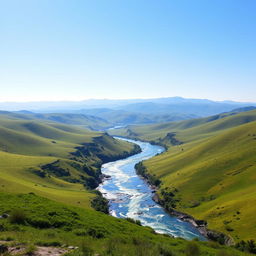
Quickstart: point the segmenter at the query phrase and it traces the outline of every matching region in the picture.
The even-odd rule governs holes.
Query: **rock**
[[[68,246],[68,249],[72,250],[76,248],[73,246]]]
[[[221,244],[230,246],[235,244],[233,238],[223,233],[217,231],[211,230],[207,230],[207,235],[210,240],[216,241],[220,243]]]
[[[6,245],[2,244],[0,244],[0,252],[1,254],[4,253],[8,252],[8,247]]]
[[[195,222],[199,228],[200,227],[207,226],[207,222],[203,220],[195,220]]]
[[[10,215],[6,213],[5,212],[2,216],[2,218],[8,218]]]
[[[159,203],[160,202],[159,198],[157,194],[154,194],[153,199],[156,203]]]

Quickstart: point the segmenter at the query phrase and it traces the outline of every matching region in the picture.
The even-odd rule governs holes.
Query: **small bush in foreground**
[[[10,222],[14,224],[25,224],[27,217],[25,212],[21,209],[16,209],[12,211],[9,218]]]

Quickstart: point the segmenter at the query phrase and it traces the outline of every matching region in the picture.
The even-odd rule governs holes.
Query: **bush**
[[[199,256],[200,254],[200,249],[198,245],[193,241],[191,242],[189,242],[186,247],[185,251],[185,255],[188,256]]]
[[[84,230],[75,230],[74,233],[75,235],[80,236],[86,236],[87,234],[88,233]]]
[[[100,211],[104,213],[108,214],[109,212],[108,200],[106,199],[100,194],[101,195],[98,195],[92,200],[91,205],[96,211]]]
[[[56,247],[60,247],[62,244],[58,241],[40,241],[35,244],[39,246],[43,246],[50,247],[51,246]]]
[[[0,224],[0,232],[6,231],[6,228],[4,224]]]
[[[243,240],[241,241],[235,245],[236,248],[242,251],[248,252],[251,253],[256,254],[256,245],[254,240],[250,240],[246,241]]]
[[[234,231],[234,230],[231,226],[227,225],[226,224],[225,229],[230,232]]]
[[[140,220],[136,220],[128,217],[128,218],[125,219],[130,222],[138,225],[141,226],[141,224]]]
[[[99,239],[101,238],[105,238],[106,234],[105,235],[106,231],[101,229],[89,228],[87,231],[87,235],[91,236],[91,237]]]
[[[26,213],[21,209],[16,209],[12,211],[9,218],[10,222],[14,224],[25,224],[25,223],[27,219]]]
[[[43,229],[44,228],[50,228],[51,226],[51,225],[49,221],[50,220],[39,218],[36,218],[29,220],[29,224],[37,228]]]

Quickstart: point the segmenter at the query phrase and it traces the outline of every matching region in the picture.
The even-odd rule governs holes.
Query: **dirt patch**
[[[63,255],[63,254],[68,252],[68,250],[63,248],[47,247],[37,247],[37,251],[35,253],[36,256],[58,256]]]
[[[48,247],[38,246],[37,248],[36,246],[36,250],[33,254],[33,256],[59,256],[63,255],[69,251],[71,250],[66,248]],[[8,242],[4,241],[0,241],[0,244],[4,244],[8,246],[8,253],[12,255],[19,255],[24,254],[25,256],[26,248],[24,245],[13,245]],[[1,256],[1,252],[0,254]]]

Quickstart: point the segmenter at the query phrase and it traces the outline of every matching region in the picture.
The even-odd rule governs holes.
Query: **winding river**
[[[197,238],[204,241],[206,239],[200,234],[198,230],[189,223],[181,221],[177,218],[170,215],[159,205],[152,199],[154,191],[152,189],[141,177],[136,174],[134,167],[136,163],[150,158],[164,151],[164,148],[160,146],[152,145],[146,142],[136,141],[122,138],[122,140],[128,141],[136,144],[141,147],[142,152],[122,160],[120,160],[104,164],[101,170],[103,174],[110,176],[110,178],[104,180],[97,189],[103,194],[103,196],[109,200],[110,215],[120,218],[132,218],[140,221],[143,226],[149,226],[159,233],[163,233],[182,238],[189,239]]]

